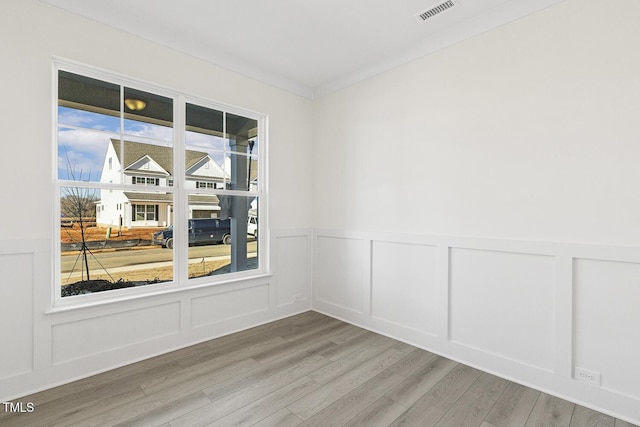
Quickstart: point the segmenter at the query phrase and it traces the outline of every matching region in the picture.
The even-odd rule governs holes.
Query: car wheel
[[[173,249],[173,238],[169,238],[168,240],[167,238],[166,244],[166,248],[171,249]]]
[[[231,236],[229,234],[225,234],[227,235],[224,235],[222,240],[223,244],[227,245],[231,244]]]
[[[258,230],[254,231],[253,236],[256,240],[258,237],[258,231],[256,231]]]

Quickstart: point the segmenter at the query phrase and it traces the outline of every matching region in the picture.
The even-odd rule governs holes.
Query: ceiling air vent
[[[447,0],[417,15],[418,21],[422,22],[426,21],[443,12],[455,6],[457,2],[454,0]]]

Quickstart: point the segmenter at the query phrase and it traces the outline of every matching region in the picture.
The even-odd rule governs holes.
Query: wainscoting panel
[[[640,400],[640,263],[584,259],[574,259],[575,328],[575,366],[600,374],[602,387],[630,395]]]
[[[248,287],[236,290],[230,290],[225,292],[194,298],[191,303],[192,323],[192,328],[197,328],[218,323],[245,316],[250,314],[268,310],[269,306],[269,285],[263,283],[263,285]]]
[[[52,329],[53,349],[53,360],[54,364],[60,363],[140,343],[161,337],[178,333],[180,329],[180,305],[178,301],[153,307],[129,311],[66,323],[54,325]]]
[[[0,357],[0,379],[30,371],[33,367],[33,312],[34,266],[34,253],[26,253],[4,254],[0,252],[0,271],[2,275],[0,282],[0,325],[2,331]]]
[[[554,258],[548,256],[481,250],[451,248],[450,253],[450,335],[453,342],[485,351],[552,372],[554,365]]]
[[[283,235],[275,237],[276,252],[277,256],[275,262],[275,271],[277,275],[276,306],[281,307],[302,300],[310,300],[310,279],[311,267],[309,262],[311,254],[311,235],[303,234],[305,235]]]
[[[323,303],[360,315],[368,305],[367,298],[368,277],[370,254],[369,242],[361,239],[337,237],[318,235],[315,240],[314,285],[314,298]]]
[[[637,337],[640,326],[640,247],[620,247],[448,236],[434,236],[323,229],[316,231],[314,250],[313,308],[318,311],[433,352],[513,381],[640,425],[640,341]],[[601,384],[582,381],[573,374],[575,366],[601,375]]]
[[[437,266],[437,247],[417,244],[379,241],[374,241],[372,245],[372,269],[371,286],[372,316],[376,318],[411,328],[424,333],[435,335],[437,331],[438,313]]]
[[[67,306],[53,307],[53,268],[51,240],[0,241],[0,324],[3,328],[3,339],[0,345],[0,401],[6,401],[184,347],[311,309],[311,255],[312,229],[277,229],[272,234],[264,259],[272,257],[271,270],[259,277],[236,279],[228,283],[162,291],[157,294],[122,298],[115,294],[113,299],[90,303],[85,306]],[[281,287],[279,293],[275,292],[278,283]],[[276,307],[276,298],[283,304]],[[282,281],[278,275],[278,268],[282,274]]]

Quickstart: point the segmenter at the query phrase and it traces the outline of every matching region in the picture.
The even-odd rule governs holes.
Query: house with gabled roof
[[[125,191],[113,189],[101,190],[100,198],[96,205],[96,221],[99,226],[147,227],[165,227],[173,223],[173,195],[157,189],[161,187],[172,187],[174,177],[172,147],[124,140],[122,154],[120,148],[120,140],[112,139],[107,149],[100,182],[117,184],[130,183],[140,187],[139,191]],[[185,150],[186,187],[196,189],[214,189],[223,188],[230,178],[224,167],[215,162],[208,153],[194,150]],[[211,218],[218,217],[220,212],[219,200],[215,195],[189,194],[189,218]]]

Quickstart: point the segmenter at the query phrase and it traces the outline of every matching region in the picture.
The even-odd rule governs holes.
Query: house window
[[[159,206],[157,205],[148,205],[132,204],[132,221],[156,221],[158,216]]]
[[[118,75],[56,60],[57,81],[56,118],[57,175],[55,185],[58,193],[55,216],[67,218],[79,226],[59,228],[60,244],[55,253],[61,261],[56,264],[55,303],[80,302],[118,293],[122,295],[153,293],[154,289],[223,283],[266,272],[267,263],[262,255],[267,247],[257,237],[264,235],[256,226],[264,227],[264,219],[254,224],[249,218],[257,218],[266,197],[262,179],[265,118],[259,115],[150,85],[127,80]],[[126,252],[107,263],[102,259],[107,255],[99,249],[107,243],[112,247],[142,240],[146,249]],[[150,265],[146,254],[150,245],[163,248],[162,266]],[[111,227],[118,227],[117,235],[105,231]],[[188,261],[195,259],[205,260],[197,264]],[[102,288],[94,283],[105,283]]]
[[[216,188],[215,185],[215,183],[209,182],[198,181],[197,183],[196,181],[196,188],[207,188],[212,189]]]
[[[160,178],[147,177],[134,176],[132,179],[133,184],[142,185],[144,185],[159,186],[160,182]]]

